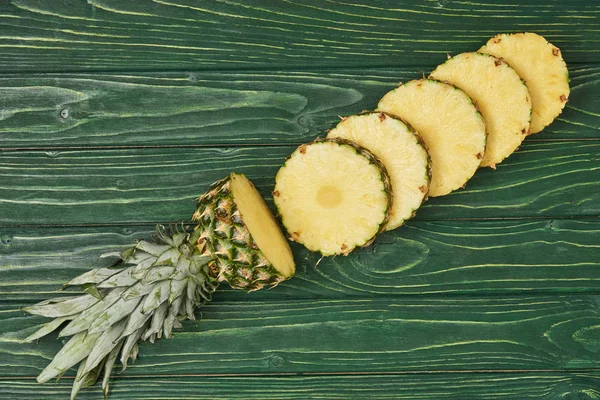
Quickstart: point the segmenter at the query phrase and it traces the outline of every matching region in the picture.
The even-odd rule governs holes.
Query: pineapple
[[[442,196],[464,186],[475,172],[484,156],[486,141],[486,133],[484,120],[469,96],[453,85],[432,79],[422,79],[411,81],[387,93],[378,103],[378,110],[397,116],[410,123],[421,136],[430,154],[432,165],[431,169],[432,175],[429,196]]]
[[[309,250],[321,252],[325,256],[340,254],[346,255],[359,246],[366,246],[373,242],[376,235],[384,230],[390,216],[393,198],[390,180],[385,168],[376,156],[353,142],[341,139],[319,139],[314,142],[302,145],[288,158],[277,174],[273,196],[283,223],[292,239],[306,246]]]
[[[534,33],[518,33],[514,34],[500,34],[490,39],[478,52],[489,54],[501,58],[505,61],[524,79],[531,95],[533,110],[530,130],[531,134],[539,132],[551,123],[562,111],[568,100],[570,92],[568,70],[559,48],[546,41],[543,37]]]
[[[172,337],[173,328],[182,328],[181,321],[195,318],[194,309],[209,300],[221,282],[226,282],[234,288],[250,291],[273,286],[294,275],[295,267],[290,247],[275,219],[257,190],[244,175],[233,174],[214,184],[200,199],[193,219],[197,224],[194,230],[177,229],[169,236],[161,226],[157,231],[155,241],[142,241],[120,253],[110,253],[105,256],[118,256],[115,267],[94,269],[68,282],[66,286],[82,286],[88,294],[64,297],[45,301],[24,309],[29,313],[54,319],[24,340],[28,342],[39,339],[66,324],[59,333],[59,337],[72,336],[37,379],[40,384],[61,375],[74,365],[80,362],[72,392],[72,400],[81,388],[93,385],[103,370],[102,387],[106,396],[111,371],[119,357],[124,370],[129,359],[135,359],[138,352],[138,341]]]
[[[400,226],[411,217],[425,200],[429,189],[430,175],[430,166],[428,154],[419,135],[407,124],[396,118],[382,112],[369,112],[361,115],[352,116],[345,118],[332,130],[328,134],[327,138],[342,138],[351,140],[373,152],[384,164],[390,176],[394,196],[390,219],[386,225],[386,230],[391,230]]]
[[[489,166],[493,168],[516,150],[529,132],[532,108],[529,91],[520,77],[509,65],[500,59],[483,53],[470,52],[456,55],[437,67],[429,77],[448,82],[458,87],[464,91],[474,100],[483,116],[488,134],[485,155],[481,162],[481,166]]]

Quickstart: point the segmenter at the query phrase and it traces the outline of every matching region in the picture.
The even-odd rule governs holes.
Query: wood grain
[[[140,359],[112,381],[112,398],[183,399],[220,398],[303,399],[307,398],[482,399],[600,399],[600,95],[600,5],[586,0],[561,1],[365,0],[358,1],[284,0],[141,0],[130,2],[115,0],[0,0],[0,397],[9,399],[68,398],[74,371],[57,384],[36,385],[34,378],[62,345],[53,335],[31,345],[18,342],[47,319],[25,315],[19,308],[60,294],[61,283],[98,264],[98,255],[150,236],[154,223],[188,220],[196,198],[211,183],[233,170],[248,174],[270,203],[275,172],[295,146],[323,134],[342,117],[375,107],[380,97],[400,82],[421,77],[452,54],[475,50],[498,32],[537,31],[560,48],[569,66],[572,92],[564,113],[543,133],[527,138],[520,150],[495,170],[480,170],[462,191],[429,201],[406,226],[380,236],[373,246],[344,257],[322,259],[295,244],[297,276],[273,290],[247,294],[223,288],[201,312],[202,321],[189,324],[171,340],[141,345]],[[81,393],[80,398],[102,398],[98,386]]]
[[[0,152],[0,208],[0,224],[99,224],[135,222],[150,223],[188,220],[193,209],[193,199],[205,191],[209,184],[233,172],[247,173],[270,203],[276,173],[294,147],[203,148],[181,149],[175,148],[75,151],[24,151]],[[600,180],[596,179],[600,165],[600,141],[567,141],[563,142],[527,142],[495,171],[488,168],[480,170],[464,189],[443,197],[430,200],[418,211],[417,218],[428,219],[577,216],[581,215],[596,216],[600,214]]]
[[[163,374],[206,374],[357,372],[413,371],[558,370],[597,368],[600,349],[600,314],[598,296],[555,296],[408,298],[398,296],[373,299],[272,300],[268,302],[248,300],[241,302],[214,301],[201,309],[202,319],[199,323],[185,323],[184,329],[172,339],[143,344],[140,349],[141,358],[124,373],[128,376]],[[52,334],[37,343],[20,344],[19,340],[31,333],[45,318],[27,316],[14,305],[2,307],[3,322],[0,326],[0,376],[35,376],[46,365],[63,344]]]
[[[600,373],[537,373],[483,373],[475,374],[453,373],[434,373],[401,375],[395,374],[315,376],[232,376],[218,377],[204,376],[158,377],[141,378],[118,376],[112,380],[110,398],[121,399],[251,399],[348,399],[352,398],[387,399],[426,399],[439,398],[460,400],[465,399],[540,399],[553,400],[576,399],[593,399],[600,395]],[[40,397],[68,398],[72,379],[67,376],[57,383],[50,383],[40,386],[31,379],[7,379],[0,382],[3,392],[13,400],[31,399],[31,393],[39,393]],[[78,398],[96,400],[103,396],[98,386],[81,392]]]
[[[298,245],[293,246],[297,264],[296,276],[276,289],[248,294],[221,287],[220,300],[229,301],[298,299],[375,298],[379,296],[461,294],[493,295],[533,293],[600,293],[600,220],[557,220],[479,221],[454,221],[444,222],[412,221],[401,229],[381,235],[372,247],[355,251],[349,257],[324,258],[315,269],[319,256]],[[100,254],[121,249],[140,238],[149,238],[152,227],[112,226],[93,227],[25,228],[3,229],[0,234],[0,296],[5,304],[14,301],[34,302],[59,295],[64,282],[94,267],[106,266],[111,260],[98,260]]]
[[[296,1],[217,1],[200,4],[193,0],[149,0],[130,2],[115,0],[65,0],[58,2],[39,0],[13,0],[0,3],[1,48],[0,69],[5,72],[24,71],[136,70],[274,68],[318,68],[345,66],[396,66],[436,64],[448,53],[474,51],[497,33],[521,31],[538,32],[563,49],[567,62],[600,62],[597,25],[600,9],[597,4],[582,0],[574,0],[566,4],[559,0],[551,0],[541,3],[531,0],[514,3],[494,3],[439,0],[420,1],[408,0],[393,4],[383,1],[346,2],[310,0]]]
[[[431,71],[433,65],[411,68],[331,69],[320,71],[247,71],[135,74],[19,74],[0,77],[0,145],[4,148],[52,148],[56,147],[170,145],[182,146],[225,145],[298,144],[312,140],[337,124],[341,115],[350,115],[375,108],[380,98],[400,82],[417,78]],[[595,88],[600,87],[600,66],[580,64],[571,67],[572,90],[567,108],[557,121],[540,134],[530,137],[528,141],[591,138],[600,139],[600,99],[595,94]]]

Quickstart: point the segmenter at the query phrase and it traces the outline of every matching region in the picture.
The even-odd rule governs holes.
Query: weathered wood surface
[[[443,198],[431,199],[406,226],[380,236],[373,246],[344,257],[322,259],[295,245],[298,275],[274,290],[245,294],[223,288],[203,311],[199,324],[188,323],[174,339],[141,346],[141,358],[113,381],[112,398],[200,399],[205,398],[304,398],[600,399],[600,112],[600,4],[588,1],[485,1],[417,0],[344,2],[330,1],[59,0],[0,0],[0,399],[68,398],[74,370],[58,384],[37,385],[33,379],[62,344],[52,335],[35,344],[17,343],[45,319],[25,315],[19,308],[59,294],[61,283],[95,265],[99,254],[150,236],[154,224],[188,220],[196,197],[211,183],[233,170],[248,174],[270,203],[275,172],[296,145],[323,134],[343,116],[374,108],[381,96],[400,82],[423,76],[450,54],[474,50],[496,33],[524,31],[539,32],[560,48],[569,66],[572,92],[564,113],[542,133],[527,138],[520,150],[497,168],[478,171],[466,188]],[[102,398],[99,387],[82,391],[79,398]]]
[[[0,225],[29,224],[98,224],[132,222],[145,223],[182,221],[190,218],[194,205],[193,199],[202,193],[208,185],[233,171],[247,174],[270,202],[276,172],[295,147],[198,148],[169,148],[74,151],[22,151],[0,152],[0,207]],[[556,142],[527,142],[495,171],[488,168],[479,170],[464,189],[447,196],[431,199],[418,212],[417,217],[430,219],[531,217],[598,216],[600,210],[600,140]]]
[[[461,373],[445,374],[433,373],[366,375],[267,376],[217,377],[208,376],[154,377],[145,378],[117,376],[111,385],[110,398],[123,399],[170,399],[174,400],[209,399],[297,399],[304,400],[309,398],[318,399],[425,399],[440,398],[456,400],[473,399],[505,400],[528,399],[562,400],[567,399],[594,399],[600,395],[600,373],[544,373],[536,372],[523,374],[507,373],[479,373],[475,374]],[[31,395],[40,389],[32,379],[7,379],[2,381],[4,392],[11,400],[31,399]],[[65,376],[59,383],[46,384],[48,397],[69,398],[72,379]],[[94,400],[102,397],[101,389],[97,388],[81,392],[77,399]]]
[[[216,296],[215,301],[201,309],[202,319],[199,324],[185,323],[183,332],[177,332],[175,338],[142,345],[140,349],[140,360],[127,368],[127,375],[206,373],[240,374],[251,373],[383,372],[390,371],[497,371],[560,370],[597,368],[600,349],[600,313],[598,296],[553,295],[555,296],[483,297],[402,298],[301,300],[281,299],[267,302],[249,300],[232,302],[222,301]],[[16,305],[3,307],[3,323],[0,327],[0,376],[36,376],[62,346],[61,341],[51,337],[41,339],[39,343],[21,344],[19,340],[32,333],[36,323],[41,323],[46,319],[27,316]]]
[[[438,0],[393,2],[381,1],[342,2],[313,0],[283,1],[248,0],[199,2],[192,0],[141,0],[130,2],[118,0],[65,0],[61,1],[31,0],[13,0],[0,3],[1,45],[0,70],[13,73],[17,64],[20,71],[134,70],[266,68],[319,68],[345,66],[386,66],[434,64],[448,52],[455,53],[477,49],[496,33],[511,31],[533,31],[544,35],[553,43],[568,50],[564,52],[567,62],[600,62],[597,44],[597,26],[600,15],[599,4],[587,0],[551,1],[482,2]]]
[[[380,236],[372,247],[358,250],[350,257],[324,258],[315,269],[319,257],[298,245],[294,245],[297,267],[296,277],[274,290],[254,292],[250,295],[224,288],[221,299],[230,301],[296,299],[327,299],[352,297],[373,298],[406,295],[472,294],[561,293],[600,293],[600,223],[597,219],[579,220],[561,219],[555,220],[534,219],[510,221],[411,221],[404,228]],[[2,228],[0,239],[0,297],[6,301],[35,302],[59,294],[64,282],[94,266],[99,267],[110,262],[99,260],[99,254],[120,249],[135,242],[135,238],[150,238],[153,227],[118,226],[92,226],[73,228]]]
[[[339,116],[348,115],[375,108],[379,99],[399,83],[420,77],[434,68],[437,62],[412,68],[330,69],[319,71],[260,71],[231,72],[199,71],[182,73],[128,74],[28,74],[0,76],[0,148],[25,148],[166,145],[186,146],[219,145],[297,144],[312,140],[339,122]],[[539,134],[531,137],[527,141],[570,139],[599,139],[600,100],[593,89],[600,86],[600,69],[597,65],[569,65],[572,91],[566,109],[556,122]]]

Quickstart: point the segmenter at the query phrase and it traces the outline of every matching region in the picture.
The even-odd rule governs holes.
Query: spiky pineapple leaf
[[[84,373],[88,373],[94,368],[114,349],[126,326],[127,321],[123,320],[111,326],[101,334],[91,350],[87,358]],[[88,334],[89,335],[95,335],[93,334]]]
[[[32,342],[41,338],[51,333],[57,329],[63,323],[72,318],[68,316],[66,317],[56,318],[49,322],[45,324],[39,329],[20,342],[23,343]]]
[[[90,326],[88,329],[88,333],[96,333],[104,331],[117,322],[130,315],[138,305],[141,299],[137,298],[129,300],[125,300],[121,298],[99,315],[96,319]]]
[[[105,400],[109,390],[109,382],[112,370],[117,359],[122,346],[125,339],[121,339],[105,359],[104,368],[104,374],[102,382],[102,387]]]
[[[98,269],[93,269],[71,280],[64,285],[67,286],[78,286],[88,284],[97,284],[101,282],[120,271],[120,269],[114,268],[96,268]]]
[[[103,367],[103,363],[101,363],[92,370],[86,373],[84,371],[85,366],[85,362],[82,361],[79,366],[75,381],[72,388],[70,400],[74,400],[81,389],[91,386],[97,381],[100,371]]]
[[[154,285],[152,289],[145,299],[142,311],[144,313],[146,313],[156,309],[157,307],[169,298],[170,290],[170,283],[167,279]]]
[[[120,299],[120,295],[124,292],[125,288],[115,288],[106,295],[103,299],[81,313],[74,319],[59,333],[59,337],[68,336],[87,330],[96,319],[110,306]]]
[[[62,374],[70,368],[88,356],[94,346],[95,343],[100,336],[100,334],[87,334],[87,332],[80,332],[73,336],[55,356],[50,364],[38,375],[37,380],[39,383],[43,383],[53,378]]]

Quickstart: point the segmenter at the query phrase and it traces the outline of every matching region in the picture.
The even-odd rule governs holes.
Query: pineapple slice
[[[530,130],[531,134],[539,132],[551,123],[562,111],[570,95],[568,70],[559,48],[546,41],[543,37],[534,33],[519,33],[515,34],[500,34],[490,39],[487,44],[480,48],[479,52],[490,54],[503,59],[524,79],[532,99],[533,111]]]
[[[529,132],[532,108],[531,98],[528,90],[518,74],[506,63],[500,59],[483,53],[470,52],[460,54],[451,58],[436,68],[429,77],[434,79],[446,81],[458,87],[467,93],[479,107],[484,119],[488,136],[486,146],[485,156],[481,163],[482,166],[489,166],[493,168],[516,150]]]
[[[260,194],[252,183],[245,175],[232,173],[231,176],[231,190],[234,201],[240,213],[240,215],[256,245],[263,253],[265,258],[270,262],[275,270],[285,278],[289,278],[293,276],[295,272],[295,265],[291,248],[273,214]]]
[[[390,218],[386,226],[386,230],[392,230],[402,225],[407,219],[411,218],[426,198],[429,189],[430,175],[429,156],[420,138],[410,126],[399,119],[381,112],[371,112],[347,117],[328,133],[328,138],[342,138],[352,140],[375,154],[383,163],[389,173],[394,194],[393,205]]]
[[[373,242],[376,235],[384,230],[392,209],[392,192],[389,177],[383,165],[373,154],[351,141],[339,139],[327,139],[301,145],[286,161],[277,174],[273,196],[284,225],[293,240],[302,244],[312,251],[319,251],[325,256],[340,254],[346,255],[359,246],[366,246]]]
[[[422,137],[429,152],[432,162],[432,176],[429,195],[433,197],[445,195],[465,185],[475,172],[484,156],[486,140],[485,122],[469,96],[459,89],[447,83],[430,79],[420,79],[411,81],[387,93],[378,103],[378,110],[398,116],[412,125]]]

